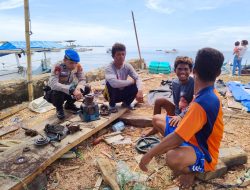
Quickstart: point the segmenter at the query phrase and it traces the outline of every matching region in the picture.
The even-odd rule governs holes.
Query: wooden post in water
[[[29,0],[24,0],[24,4],[25,22],[25,32],[26,46],[27,64],[27,75],[28,89],[28,93],[29,101],[32,101],[33,99],[33,91],[32,74],[31,56],[30,45],[30,23],[29,6]]]
[[[142,60],[141,55],[139,44],[137,33],[135,22],[134,17],[133,11],[130,12],[132,12],[132,16],[133,22],[135,33],[137,44],[137,45],[139,56],[140,61],[141,69],[144,69],[144,64]]]

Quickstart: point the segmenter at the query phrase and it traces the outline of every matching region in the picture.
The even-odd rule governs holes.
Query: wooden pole
[[[28,91],[29,101],[32,101],[33,99],[33,91],[32,74],[31,56],[30,45],[30,24],[29,5],[29,0],[24,0],[24,4],[25,22],[25,32],[26,46],[27,64],[27,73]]]
[[[132,16],[133,22],[135,33],[137,44],[137,45],[139,56],[141,67],[141,69],[144,69],[144,63],[142,61],[140,49],[139,44],[137,33],[135,22],[134,17],[133,11],[130,12],[132,12]]]

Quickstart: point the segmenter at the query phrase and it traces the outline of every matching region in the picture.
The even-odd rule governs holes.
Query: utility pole
[[[28,93],[29,101],[31,102],[33,99],[33,91],[32,74],[31,56],[30,43],[30,33],[31,35],[30,28],[30,23],[29,6],[29,0],[24,0],[24,4],[25,22],[25,32],[26,46],[27,64],[27,75],[28,89]]]
[[[137,33],[135,22],[134,17],[133,11],[130,12],[132,12],[132,16],[134,27],[135,33],[137,44],[137,45],[139,56],[140,61],[141,69],[144,69],[144,63],[142,61],[140,49],[139,44]]]

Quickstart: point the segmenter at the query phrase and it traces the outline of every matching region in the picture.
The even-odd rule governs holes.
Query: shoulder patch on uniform
[[[62,69],[66,69],[67,68],[66,64],[65,64],[60,65],[64,68]]]

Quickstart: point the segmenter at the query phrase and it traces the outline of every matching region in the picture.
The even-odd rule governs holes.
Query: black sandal
[[[109,108],[109,111],[112,113],[117,113],[118,111],[119,110],[115,107],[111,107],[113,108]]]
[[[110,111],[108,106],[104,104],[103,103],[100,107],[100,115],[103,116],[109,116],[110,115]]]

